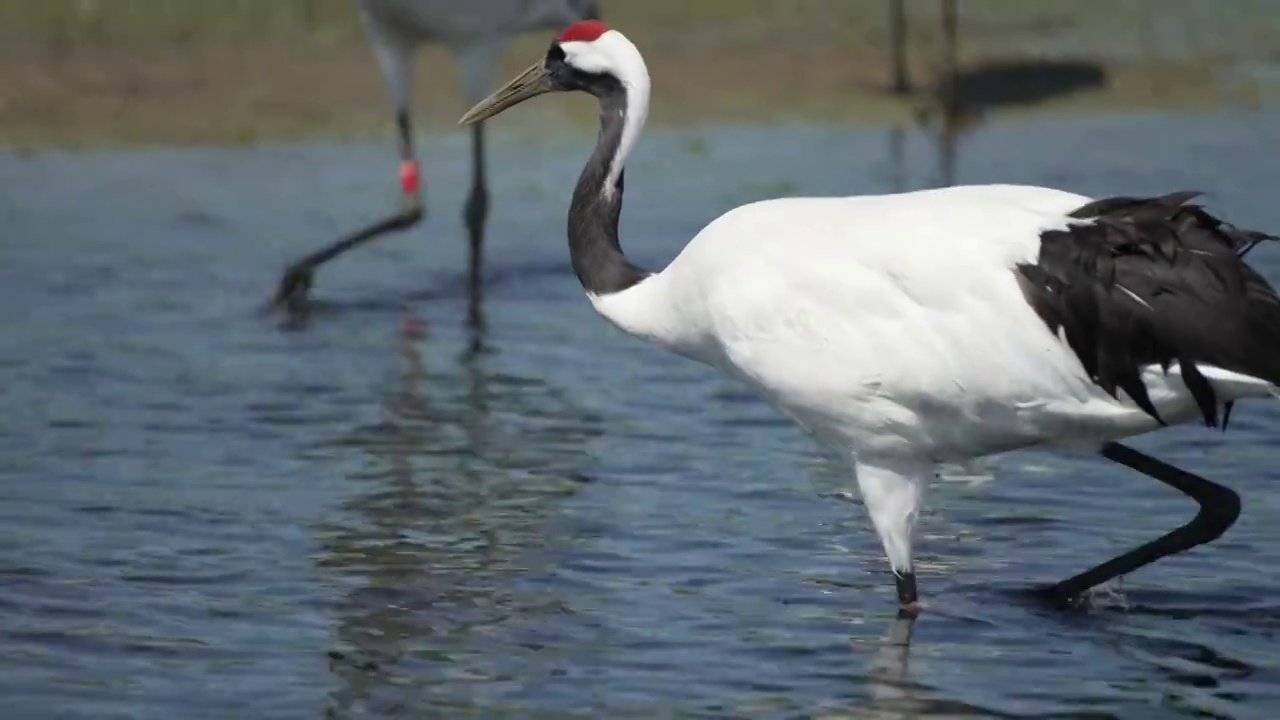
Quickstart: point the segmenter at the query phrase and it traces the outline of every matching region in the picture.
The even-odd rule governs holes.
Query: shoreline
[[[280,27],[270,31],[237,26],[237,17],[147,25],[138,16],[95,15],[66,31],[67,18],[18,17],[31,27],[23,42],[0,47],[0,148],[18,152],[48,149],[206,145],[233,146],[272,141],[382,139],[392,135],[392,109],[371,54],[345,0],[271,0],[282,4]],[[934,102],[929,91],[902,98],[887,91],[890,70],[882,20],[867,4],[783,3],[767,0],[612,0],[616,21],[645,52],[653,80],[652,127],[687,126],[705,123],[770,124],[796,122],[863,127],[916,123],[916,117]],[[1270,38],[1249,42],[1220,39],[1238,52],[1208,51],[1177,59],[1150,48],[1134,57],[1114,57],[1068,42],[1072,32],[1100,47],[1115,41],[1085,27],[1089,1],[1070,11],[1079,18],[1017,16],[1052,11],[990,0],[962,16],[960,59],[962,73],[978,73],[996,63],[1021,63],[1021,72],[1043,74],[1004,80],[1005,88],[973,86],[996,100],[976,99],[975,114],[992,119],[1163,110],[1256,109],[1276,104],[1280,82]],[[440,45],[426,45],[416,55],[414,93],[415,133],[432,134],[449,130],[464,110],[451,57]],[[918,86],[932,87],[936,29],[927,2],[908,2],[913,15],[908,50],[910,74]],[[583,96],[516,111],[529,126],[594,127],[596,113],[591,99]],[[1029,101],[1003,98],[1020,85],[1048,85],[1053,62],[1087,66],[1098,81]],[[505,81],[543,51],[547,34],[534,32],[516,38],[505,52],[498,76]],[[14,6],[51,13],[61,5],[105,9],[105,0],[15,0]],[[1056,54],[1012,52],[1010,47],[1036,47],[1037,43],[1068,48]],[[313,12],[305,26],[286,12],[294,5]],[[113,0],[141,7],[161,0]]]

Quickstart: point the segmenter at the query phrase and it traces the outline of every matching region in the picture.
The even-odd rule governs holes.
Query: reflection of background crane
[[[939,185],[950,185],[955,183],[955,148],[958,137],[979,124],[987,113],[994,109],[1033,105],[1074,92],[1104,85],[1106,77],[1101,63],[1077,60],[1017,59],[988,61],[962,70],[958,50],[959,18],[957,0],[939,0],[940,41],[930,84],[921,88],[914,88],[907,65],[907,45],[908,23],[904,0],[889,0],[890,90],[895,94],[911,96],[912,113],[916,122],[936,134],[939,154]],[[893,153],[896,163],[900,157],[900,135],[895,135]]]
[[[513,35],[536,29],[557,29],[577,19],[599,17],[599,0],[485,0],[481,2],[460,2],[456,0],[355,0],[378,64],[395,107],[400,163],[401,210],[298,260],[286,269],[273,301],[295,311],[303,308],[317,267],[347,251],[392,232],[405,230],[418,224],[425,215],[418,163],[413,144],[410,82],[413,50],[423,42],[439,41],[451,48],[460,71],[462,90],[470,104],[484,97],[493,83],[494,65],[501,51]],[[472,185],[463,211],[470,242],[469,279],[473,298],[479,293],[484,225],[487,217],[488,197],[484,169],[483,127],[472,128]]]
[[[443,699],[456,687],[440,658],[464,657],[464,662],[485,662],[466,653],[480,634],[500,632],[509,620],[518,621],[560,609],[542,597],[519,590],[518,579],[534,570],[525,565],[548,542],[543,530],[548,515],[585,481],[583,444],[600,433],[597,417],[581,409],[560,389],[496,364],[502,349],[489,343],[483,317],[473,319],[456,349],[456,363],[442,360],[442,342],[436,338],[431,368],[421,350],[429,329],[412,305],[404,305],[396,345],[404,368],[381,402],[381,419],[331,440],[336,447],[358,449],[368,458],[349,477],[356,491],[343,504],[342,520],[319,527],[320,572],[351,589],[339,600],[330,670],[343,681],[332,702],[345,713],[358,703],[394,703],[398,689],[389,679],[412,679],[417,692]]]

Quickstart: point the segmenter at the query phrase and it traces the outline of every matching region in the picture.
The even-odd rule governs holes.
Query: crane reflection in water
[[[551,547],[555,511],[583,484],[584,443],[600,435],[598,419],[576,408],[559,393],[534,379],[513,376],[496,367],[500,352],[489,344],[483,315],[476,309],[455,360],[428,364],[426,357],[442,357],[442,349],[410,303],[404,304],[396,338],[400,375],[381,402],[381,420],[333,441],[338,449],[362,451],[368,458],[368,469],[351,477],[360,489],[344,504],[341,519],[319,528],[322,553],[316,565],[328,582],[348,588],[338,602],[329,665],[338,685],[330,696],[329,717],[416,707],[470,706],[480,701],[467,697],[469,679],[484,685],[530,672],[509,650],[522,644],[522,629],[540,623],[539,618],[575,613],[560,593],[538,593],[521,580],[555,573],[555,548]],[[909,710],[936,707],[931,691],[913,676],[909,654],[914,617],[899,617],[878,640],[850,638],[849,677],[867,709],[893,716]]]
[[[502,633],[504,624],[542,614],[568,612],[559,601],[519,587],[520,578],[538,574],[549,536],[545,529],[556,507],[583,483],[584,442],[598,434],[596,419],[535,378],[518,377],[496,367],[501,354],[486,344],[484,319],[475,315],[455,366],[428,367],[422,352],[427,327],[410,306],[404,308],[397,341],[403,369],[395,387],[383,400],[381,422],[354,430],[334,444],[367,453],[368,469],[351,478],[361,489],[345,503],[341,521],[321,528],[320,572],[351,588],[340,602],[331,665],[342,684],[333,697],[334,709],[384,703],[383,691],[408,679],[425,693],[459,675],[491,673],[483,654],[469,657],[468,649],[490,634]],[[430,357],[441,357],[440,342],[433,342]]]

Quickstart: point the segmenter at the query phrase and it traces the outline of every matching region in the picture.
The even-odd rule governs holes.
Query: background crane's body
[[[303,310],[317,267],[345,252],[391,232],[401,231],[417,225],[426,215],[421,175],[414,147],[412,113],[412,59],[415,48],[426,42],[441,42],[451,50],[457,64],[464,97],[472,104],[485,96],[492,85],[498,57],[513,36],[526,31],[557,28],[575,20],[600,14],[597,0],[354,0],[395,109],[400,161],[401,210],[296,261],[286,269],[273,300],[293,310]],[[480,290],[484,228],[488,213],[488,194],[485,174],[483,125],[472,127],[472,178],[463,214],[469,237],[469,279],[473,300]]]

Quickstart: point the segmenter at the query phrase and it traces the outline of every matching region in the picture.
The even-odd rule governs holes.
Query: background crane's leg
[[[391,232],[402,231],[419,223],[426,214],[422,195],[420,171],[414,147],[413,130],[409,107],[409,49],[380,42],[374,42],[375,54],[396,106],[396,123],[400,170],[401,209],[396,213],[356,231],[292,263],[284,272],[272,302],[273,306],[283,306],[292,313],[303,311],[307,305],[307,294],[313,283],[314,272],[322,264],[350,250]]]
[[[484,228],[488,211],[488,193],[485,174],[484,125],[480,123],[472,126],[472,183],[464,210],[464,217],[468,230],[470,247],[469,266],[470,289],[474,298],[480,294],[482,280],[482,249],[484,237]]]
[[[472,126],[472,167],[471,184],[462,217],[467,228],[469,244],[469,284],[473,306],[480,301],[483,281],[483,248],[489,204],[485,158],[484,127],[482,123]],[[496,41],[476,43],[456,50],[455,58],[459,68],[463,95],[473,105],[486,97],[493,90],[496,60],[501,46]]]
[[[912,89],[908,74],[906,54],[907,19],[904,6],[904,0],[889,0],[891,67],[892,71],[891,90],[894,94],[904,95]]]

